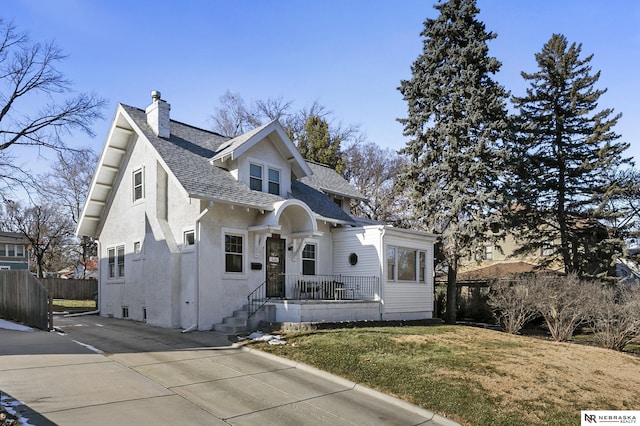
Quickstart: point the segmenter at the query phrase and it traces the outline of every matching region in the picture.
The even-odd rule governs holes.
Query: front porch
[[[381,310],[382,306],[381,301],[351,300],[270,300],[265,304],[275,306],[275,322],[292,322],[299,323],[308,322],[312,323],[319,322],[369,321],[378,320],[382,318]]]
[[[378,301],[381,299],[380,294],[380,285],[379,278],[374,276],[319,275],[285,274],[281,274],[280,279],[275,283],[269,283],[268,285],[275,285],[284,289],[284,300],[310,301],[336,301],[340,300],[363,301]]]
[[[247,305],[250,317],[263,306],[268,305],[275,307],[275,317],[272,321],[281,322],[334,322],[347,321],[380,320],[382,307],[379,278],[374,276],[316,275],[288,274],[280,274],[277,280],[264,283],[248,296]]]

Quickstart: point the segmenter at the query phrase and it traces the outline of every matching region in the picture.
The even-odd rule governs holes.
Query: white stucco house
[[[76,232],[99,239],[99,309],[101,315],[144,321],[157,326],[206,330],[230,330],[263,305],[258,314],[271,321],[298,322],[431,318],[433,310],[433,235],[358,220],[349,214],[350,201],[362,199],[362,195],[336,172],[326,166],[305,161],[276,120],[232,139],[170,119],[170,106],[154,90],[151,104],[145,110],[118,104]]]

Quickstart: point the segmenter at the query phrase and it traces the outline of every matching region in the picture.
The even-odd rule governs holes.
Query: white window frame
[[[26,256],[26,250],[24,245],[16,245],[16,251],[15,249],[16,257],[25,258]]]
[[[553,255],[554,253],[554,247],[553,243],[551,243],[547,242],[542,245],[541,250],[541,256],[548,257]]]
[[[318,244],[314,242],[310,242],[305,244],[302,251],[301,256],[301,271],[303,275],[317,275],[318,257],[319,252],[318,249]],[[313,261],[313,274],[305,274],[304,267],[305,261],[309,262]],[[314,247],[314,258],[305,258],[305,252],[308,245]]]
[[[260,187],[259,191],[264,192],[264,168],[265,168],[263,164],[255,162],[256,161],[250,161],[249,164],[249,187],[250,189],[258,191],[258,189],[252,187],[252,181],[254,180],[258,181],[258,177],[254,177],[251,170],[252,166],[259,167],[260,169]]]
[[[135,240],[133,244],[133,254],[132,259],[135,260],[139,260],[142,258],[143,244],[141,240]]]
[[[6,265],[0,265],[0,270],[11,270],[11,267]]]
[[[485,247],[485,260],[493,260],[493,253],[494,249],[493,245],[488,245],[486,246]]]
[[[132,173],[132,200],[134,204],[139,203],[143,201],[145,197],[145,178],[144,167],[136,168]],[[140,173],[141,179],[140,185],[136,184],[136,175]],[[137,199],[136,194],[137,196],[136,190],[139,186],[141,195]]]
[[[426,268],[428,251],[423,249],[411,247],[395,245],[386,245],[385,256],[386,280],[390,282],[426,284]],[[414,251],[414,265],[415,271],[413,280],[404,280],[399,278],[399,263],[398,261],[400,250],[410,251]],[[388,257],[391,250],[393,250],[393,258]],[[420,261],[424,259],[424,264]],[[393,263],[389,261],[393,259]],[[393,267],[393,271],[389,269]]]
[[[231,228],[226,228],[222,227],[221,240],[222,263],[223,277],[229,279],[244,279],[247,277],[248,265],[248,257],[249,245],[248,233],[246,230]],[[242,257],[242,272],[228,272],[226,269],[226,235],[241,237],[242,239],[242,251],[240,254]]]
[[[110,281],[124,281],[126,274],[126,255],[125,244],[118,244],[107,247],[107,279]],[[120,264],[119,257],[118,253],[122,248],[122,264]],[[113,272],[112,274],[111,252],[113,252]],[[120,266],[123,266],[121,271]]]
[[[275,195],[282,196],[284,189],[285,170],[281,164],[273,163],[257,158],[247,158],[247,176],[245,181],[243,177],[242,180],[247,184],[250,189]],[[251,187],[254,180],[257,184],[258,176],[252,176],[252,167],[256,167],[260,169],[260,189]],[[273,184],[277,184],[278,188],[278,193],[276,194],[270,192],[270,186]],[[270,178],[270,172],[274,171],[278,174],[278,181],[272,180]]]
[[[193,251],[195,248],[196,239],[195,230],[194,228],[187,228],[183,229],[183,251]],[[189,243],[188,235],[191,234],[192,236],[192,241],[193,242]]]
[[[277,195],[280,196],[281,194],[282,182],[282,177],[281,179],[282,174],[281,170],[279,168],[271,167],[267,167],[267,171],[266,172],[267,176],[266,183],[267,188],[267,192],[273,195]],[[275,193],[271,192],[271,185],[272,183],[277,184],[278,189],[277,193]],[[272,171],[277,173],[278,177],[278,181],[272,181],[271,178],[271,173]]]

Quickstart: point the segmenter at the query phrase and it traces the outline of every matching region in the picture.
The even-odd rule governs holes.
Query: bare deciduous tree
[[[85,201],[88,194],[97,158],[96,154],[89,149],[72,152],[58,153],[57,162],[52,165],[52,171],[42,177],[41,191],[44,198],[54,199],[69,215],[75,227],[77,224]],[[93,238],[87,236],[83,236],[78,239],[74,239],[73,251],[75,255],[70,259],[70,263],[83,265],[77,269],[83,272],[81,278],[85,278],[87,264],[90,257],[96,255],[97,244]]]
[[[398,203],[401,199],[394,193],[395,178],[406,163],[406,159],[390,149],[384,149],[371,142],[358,144],[346,151],[346,163],[345,177],[367,198],[367,202],[358,204],[353,210],[356,215],[374,220],[392,223],[399,225],[402,221],[403,212],[409,206]]]
[[[271,98],[264,100],[260,100],[247,104],[240,94],[227,91],[219,99],[219,105],[215,108],[211,118],[213,122],[213,130],[226,136],[235,137],[270,121],[277,119],[284,128],[289,138],[298,146],[301,141],[306,140],[308,123],[310,119],[318,119],[327,123],[329,140],[339,142],[347,145],[347,150],[362,141],[363,137],[357,125],[346,125],[334,119],[333,113],[317,101],[297,111],[292,110],[293,101],[286,101],[282,98]],[[345,150],[344,146],[340,146],[341,151]]]
[[[55,206],[50,204],[44,204],[31,207],[22,207],[18,202],[10,202],[5,204],[8,223],[8,229],[13,231],[22,233],[28,240],[31,247],[30,251],[36,263],[36,273],[38,277],[44,277],[46,271],[56,270],[67,262],[64,260],[59,262],[60,257],[66,255],[66,249],[69,245],[69,239],[73,234],[73,226],[68,217]]]
[[[0,186],[0,194],[17,184],[24,184],[24,175],[31,175],[23,167],[11,161],[10,148],[17,145],[44,147],[60,151],[69,149],[62,137],[73,131],[79,130],[93,137],[91,126],[96,119],[102,118],[101,111],[107,102],[92,94],[82,93],[69,96],[72,92],[72,83],[61,74],[56,65],[66,58],[61,50],[53,43],[44,44],[32,41],[26,34],[18,32],[14,25],[0,18]],[[34,105],[41,105],[36,111]]]

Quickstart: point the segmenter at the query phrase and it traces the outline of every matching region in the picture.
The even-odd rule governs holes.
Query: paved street
[[[429,412],[311,368],[264,354],[232,346],[224,336],[211,332],[182,333],[178,330],[157,328],[134,322],[90,316],[70,318],[56,318],[55,324],[64,334],[0,330],[0,390],[27,405],[25,415],[33,425],[115,425],[149,425],[153,424],[208,425],[449,425],[455,424]]]

